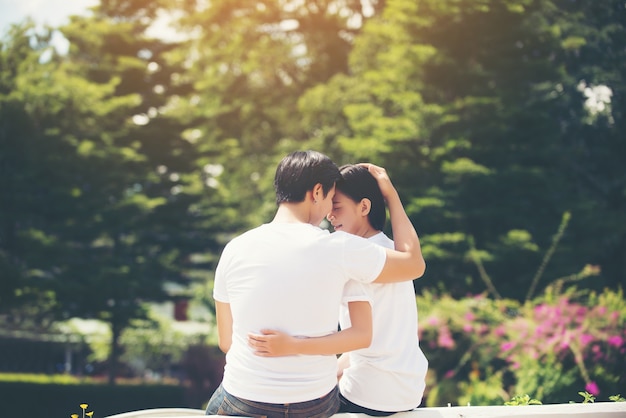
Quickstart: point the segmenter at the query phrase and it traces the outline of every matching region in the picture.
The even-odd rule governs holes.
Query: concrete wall
[[[522,406],[481,406],[422,408],[413,411],[395,414],[392,418],[626,418],[626,402],[600,402],[596,403],[581,404],[583,403]],[[204,411],[195,409],[167,408],[165,409],[154,409],[138,411],[115,415],[107,418],[196,418],[204,415]],[[337,414],[332,418],[371,418],[366,415],[360,414]]]

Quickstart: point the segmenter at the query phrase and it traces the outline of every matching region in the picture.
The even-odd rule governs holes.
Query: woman
[[[397,412],[414,409],[420,405],[425,387],[425,380],[428,362],[419,346],[417,323],[418,317],[413,282],[400,282],[389,284],[369,284],[372,295],[373,337],[370,347],[343,354],[339,360],[340,412],[363,413],[374,416],[387,416]],[[394,243],[382,232],[386,219],[385,203],[377,183],[365,167],[353,165],[340,167],[342,178],[337,183],[332,209],[328,217],[334,229],[361,236],[383,247],[394,248]],[[341,329],[351,327],[347,307],[342,305],[340,321]]]

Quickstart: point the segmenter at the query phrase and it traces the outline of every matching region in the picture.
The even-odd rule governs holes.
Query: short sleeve
[[[371,283],[379,276],[384,266],[386,259],[386,249],[363,238],[342,232],[335,232],[333,235],[341,234],[340,239],[344,240],[343,253],[343,268],[348,277],[354,280],[364,283]]]
[[[218,262],[216,269],[214,281],[213,294],[213,299],[220,302],[229,303],[229,299],[227,289],[227,267],[230,262],[230,256],[229,245],[227,245],[224,250]]]
[[[354,280],[349,280],[344,287],[344,291],[342,297],[342,303],[346,304],[350,302],[361,301],[366,301],[372,303],[373,299],[373,295],[371,290],[371,286],[358,282]]]

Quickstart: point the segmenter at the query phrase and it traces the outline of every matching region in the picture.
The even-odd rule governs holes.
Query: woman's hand
[[[360,165],[366,167],[371,175],[376,179],[384,199],[388,201],[390,197],[393,197],[398,194],[390,179],[385,169],[385,168],[369,163],[361,163],[357,165]]]
[[[262,329],[261,334],[249,333],[248,336],[248,345],[254,350],[254,354],[263,357],[270,357],[287,356],[297,354],[295,350],[295,345],[297,339],[283,332],[269,329]]]

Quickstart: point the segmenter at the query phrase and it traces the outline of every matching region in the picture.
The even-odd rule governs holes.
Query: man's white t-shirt
[[[428,361],[419,347],[418,330],[418,316],[414,288],[411,281],[390,284],[371,284],[366,286],[372,292],[373,337],[371,345],[367,348],[350,352],[350,366],[344,370],[339,383],[341,394],[350,401],[360,406],[379,411],[396,412],[410,410],[420,405],[425,387],[425,380],[428,367]],[[368,239],[383,247],[394,248],[394,242],[382,232]],[[347,304],[341,306],[340,323],[342,328],[350,326]]]
[[[329,393],[336,384],[337,356],[303,355],[283,357],[257,357],[247,343],[248,332],[259,333],[261,329],[276,329],[294,336],[317,337],[337,332],[340,304],[352,300],[368,300],[365,292],[352,282],[370,283],[381,273],[386,257],[385,249],[366,240],[346,233],[330,233],[312,225],[301,223],[281,223],[271,222],[244,233],[227,244],[217,265],[213,295],[215,300],[230,304],[233,320],[232,344],[226,356],[226,363],[222,385],[227,392],[240,398],[267,403],[292,403],[316,399]],[[345,294],[343,288],[350,289],[351,293]]]

